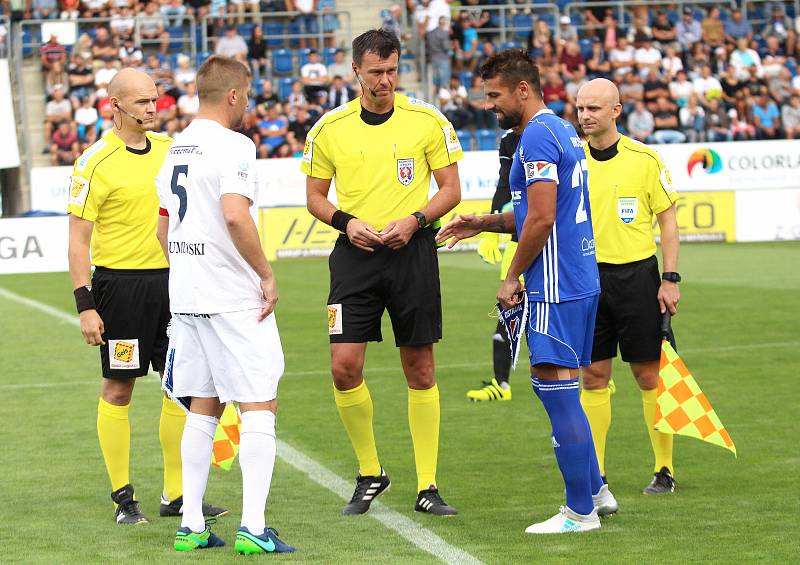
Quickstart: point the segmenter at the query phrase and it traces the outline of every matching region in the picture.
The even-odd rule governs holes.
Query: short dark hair
[[[399,57],[401,53],[401,46],[398,38],[394,33],[381,29],[372,29],[356,37],[352,42],[353,61],[359,66],[363,59],[364,54],[368,52],[376,53],[381,59],[385,59],[391,56],[395,51]]]
[[[536,96],[541,97],[541,85],[539,69],[526,50],[515,48],[505,50],[488,58],[481,66],[479,71],[481,78],[485,81],[493,78],[500,77],[502,84],[507,87],[513,89],[522,81],[527,82]]]

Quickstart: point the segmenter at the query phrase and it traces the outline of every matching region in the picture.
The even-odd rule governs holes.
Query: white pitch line
[[[484,563],[465,551],[449,543],[417,522],[375,501],[371,506],[368,516],[376,520],[388,529],[392,530],[418,548],[448,564],[459,565],[484,565]],[[345,500],[349,500],[352,485],[316,461],[282,440],[277,440],[278,448],[277,456],[291,466],[307,475],[311,480]],[[0,287],[0,296],[58,318],[73,325],[79,325],[79,320],[75,317],[38,301],[24,297]],[[69,383],[45,383],[29,385],[20,384],[12,385],[0,385],[0,389],[6,390],[12,388],[44,388],[51,385],[60,387],[85,383],[89,381],[77,381]],[[330,371],[308,371],[295,374],[328,374]],[[464,364],[458,364],[453,368],[472,366]],[[383,368],[382,372],[390,369]]]

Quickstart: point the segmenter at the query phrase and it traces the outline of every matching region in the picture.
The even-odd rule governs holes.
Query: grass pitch
[[[652,476],[652,457],[642,418],[640,397],[626,367],[615,363],[616,396],[607,452],[607,473],[621,510],[599,532],[581,535],[536,537],[523,534],[525,526],[553,515],[563,501],[563,487],[551,448],[546,414],[530,390],[524,360],[512,377],[513,401],[499,404],[469,404],[464,393],[491,376],[491,337],[495,322],[488,316],[498,284],[496,268],[483,264],[473,252],[440,256],[446,336],[436,349],[442,412],[438,481],[445,499],[461,511],[456,518],[444,519],[412,513],[416,484],[406,413],[406,389],[387,318],[383,343],[370,345],[365,373],[375,405],[375,433],[382,462],[394,484],[381,502],[486,563],[592,563],[790,562],[800,553],[798,538],[797,419],[800,412],[796,382],[799,348],[797,315],[800,310],[800,243],[684,245],[681,252],[682,308],[674,323],[680,352],[735,441],[740,456],[693,439],[676,437],[676,494],[654,498],[639,494]],[[157,518],[162,464],[157,434],[160,397],[155,378],[141,379],[131,407],[132,445],[131,477],[150,525],[125,528],[116,526],[95,429],[99,374],[98,351],[84,345],[77,327],[0,296],[0,383],[4,462],[0,482],[2,562],[53,563],[232,561],[237,559],[232,546],[241,508],[238,464],[230,473],[212,470],[207,499],[232,510],[214,527],[228,547],[179,556],[170,547],[178,520]],[[350,482],[358,468],[332,399],[326,330],[327,263],[317,259],[279,262],[275,266],[281,293],[278,317],[288,370],[281,384],[278,437]],[[272,557],[288,563],[432,563],[437,560],[367,516],[344,518],[339,515],[343,500],[278,459],[266,518],[300,553]],[[75,312],[67,274],[0,276],[0,287],[71,313]]]

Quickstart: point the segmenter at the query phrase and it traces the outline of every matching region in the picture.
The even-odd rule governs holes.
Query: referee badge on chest
[[[618,199],[618,216],[624,223],[629,224],[635,220],[638,210],[638,198],[634,197],[622,197]]]
[[[413,157],[408,159],[397,159],[397,175],[399,182],[405,186],[408,186],[414,179],[414,161]]]

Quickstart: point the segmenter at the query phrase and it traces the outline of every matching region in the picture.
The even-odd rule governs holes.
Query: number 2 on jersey
[[[578,224],[588,221],[588,216],[586,210],[584,196],[584,191],[585,177],[583,173],[588,171],[588,165],[586,159],[582,159],[576,163],[572,175],[572,188],[578,188],[580,191],[580,199],[577,211],[575,217],[575,223]]]
[[[185,187],[179,184],[179,176],[182,174],[188,177],[188,165],[176,165],[173,169],[171,181],[171,190],[179,199],[179,213],[178,211],[179,221],[182,221],[186,213],[188,201],[187,200],[187,193]]]

